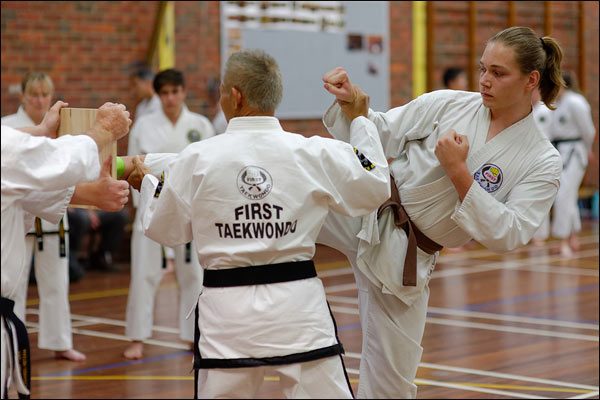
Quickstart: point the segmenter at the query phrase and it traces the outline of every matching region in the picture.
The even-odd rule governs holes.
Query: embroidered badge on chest
[[[481,168],[474,173],[474,177],[475,181],[479,183],[479,185],[489,193],[495,192],[497,190],[501,187],[503,180],[503,173],[501,169],[497,166],[493,164],[484,164]]]
[[[190,143],[193,143],[201,140],[201,135],[199,131],[195,129],[192,129],[187,132],[187,138]]]
[[[259,200],[267,196],[272,189],[273,183],[271,175],[263,168],[255,166],[247,166],[239,172],[237,179],[238,188],[241,194],[247,198],[253,200]]]

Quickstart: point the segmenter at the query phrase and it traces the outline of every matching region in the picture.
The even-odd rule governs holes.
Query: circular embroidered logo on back
[[[192,129],[187,132],[187,138],[190,143],[193,143],[201,140],[201,135],[199,131],[195,129]]]
[[[237,179],[237,185],[239,190],[242,195],[251,200],[258,200],[262,199],[268,195],[272,189],[273,183],[271,175],[263,168],[255,166],[247,166],[239,172]]]
[[[475,181],[479,183],[479,185],[489,193],[494,192],[499,189],[502,184],[503,180],[503,174],[500,168],[493,164],[484,164],[481,168],[474,173],[474,177]]]

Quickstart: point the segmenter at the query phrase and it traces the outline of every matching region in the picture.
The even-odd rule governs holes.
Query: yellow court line
[[[194,378],[190,376],[170,376],[122,375],[97,375],[93,376],[79,375],[72,375],[70,376],[44,376],[32,377],[32,381],[92,381],[115,380],[127,381],[138,380],[185,381],[193,380]],[[495,389],[521,390],[547,392],[574,393],[589,393],[589,390],[570,388],[557,388],[519,385],[497,384],[474,383],[462,382],[444,382],[450,384],[457,385]],[[265,376],[264,381],[275,382],[280,380],[278,376]],[[419,379],[415,379],[415,384],[423,387],[428,385]],[[349,380],[353,384],[359,383],[359,379],[354,378]]]
[[[74,375],[69,376],[50,376],[32,377],[32,381],[90,381],[113,380],[192,380],[195,378],[188,376],[147,376],[125,375],[100,375],[96,376]]]
[[[560,388],[546,387],[530,386],[520,385],[498,384],[475,383],[461,382],[443,382],[449,384],[466,386],[473,387],[477,387],[493,389],[523,390],[530,391],[552,392],[569,393],[589,393],[589,390],[570,388]],[[414,383],[419,386],[427,386],[427,383],[425,383],[419,379],[415,379]]]

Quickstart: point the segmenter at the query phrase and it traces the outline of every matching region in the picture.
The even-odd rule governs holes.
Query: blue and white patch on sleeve
[[[503,182],[503,173],[501,169],[497,166],[488,162],[475,172],[473,176],[476,182],[485,190],[489,193],[492,193],[498,190],[501,186]]]

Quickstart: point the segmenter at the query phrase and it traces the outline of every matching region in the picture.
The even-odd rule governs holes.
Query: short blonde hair
[[[21,83],[22,94],[25,94],[27,90],[32,84],[36,82],[40,82],[46,86],[51,93],[55,92],[54,91],[54,87],[53,82],[49,76],[45,73],[41,72],[29,72],[23,79]]]
[[[226,63],[223,81],[223,85],[227,89],[234,87],[243,94],[249,106],[255,108],[261,112],[274,112],[282,100],[283,90],[281,72],[275,59],[262,50],[242,50],[231,55]]]

